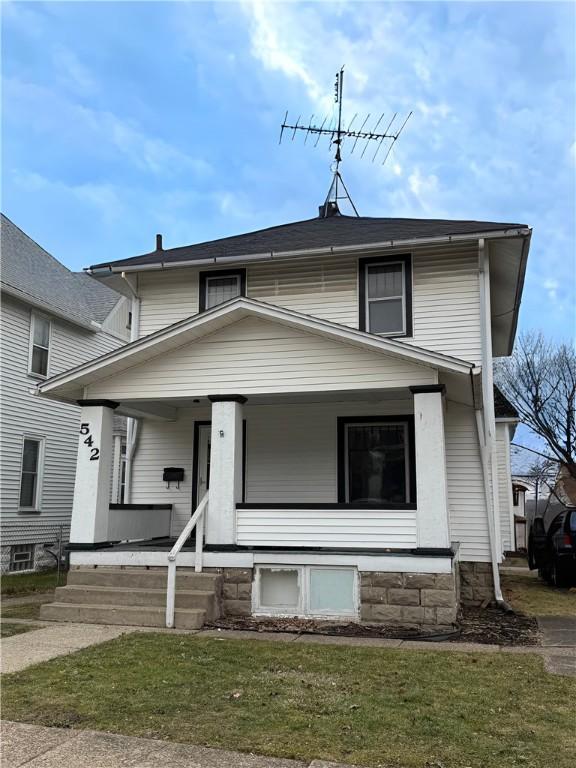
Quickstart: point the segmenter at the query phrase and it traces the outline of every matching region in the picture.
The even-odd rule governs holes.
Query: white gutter
[[[339,255],[354,253],[368,253],[396,248],[405,248],[416,246],[438,245],[462,242],[476,242],[479,238],[488,239],[500,239],[506,237],[529,236],[531,231],[528,227],[484,233],[480,232],[461,235],[453,235],[436,237],[390,240],[362,245],[338,246],[329,246],[321,248],[283,251],[269,251],[257,254],[247,254],[235,256],[220,256],[202,259],[175,261],[163,261],[152,264],[127,265],[115,267],[111,265],[103,266],[95,269],[89,268],[85,270],[91,275],[136,272],[219,264],[242,263],[256,261],[270,261],[275,260],[309,258],[310,256]]]
[[[483,473],[484,489],[487,511],[495,599],[498,604],[509,609],[504,600],[501,589],[499,567],[500,552],[499,521],[499,506],[497,476],[497,460],[495,446],[495,409],[494,405],[491,324],[489,269],[489,257],[484,238],[480,238],[478,243],[479,251],[478,255],[479,265],[482,371],[482,410],[477,408],[475,412]]]

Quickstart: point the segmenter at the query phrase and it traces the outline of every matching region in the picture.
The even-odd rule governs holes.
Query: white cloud
[[[108,110],[100,110],[80,104],[69,97],[43,86],[13,78],[6,78],[4,85],[4,100],[11,118],[30,123],[40,136],[48,135],[51,141],[67,142],[70,147],[81,148],[85,155],[116,154],[140,170],[155,175],[175,176],[184,173],[191,173],[202,178],[211,173],[211,166],[204,158],[191,156],[158,136],[150,135],[135,121],[119,116]]]

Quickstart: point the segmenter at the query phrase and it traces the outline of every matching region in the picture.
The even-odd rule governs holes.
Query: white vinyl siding
[[[437,372],[429,367],[391,358],[382,354],[257,318],[246,318],[196,341],[156,357],[116,375],[91,384],[88,388],[88,397],[113,399],[142,398],[146,399],[240,393],[247,395],[258,393],[396,388],[437,382]]]
[[[237,513],[237,544],[249,546],[277,546],[385,548],[412,548],[417,546],[416,511],[411,511],[352,509],[314,510],[240,509]]]
[[[31,392],[38,380],[28,374],[30,322],[31,309],[21,301],[2,295],[2,421],[0,435],[2,453],[1,496],[1,516],[3,540],[6,544],[26,541],[23,517],[19,512],[20,481],[23,435],[43,436],[45,440],[43,471],[41,515],[34,519],[57,524],[69,525],[72,506],[80,411],[78,407],[34,396]],[[51,316],[52,330],[50,356],[50,373],[55,374],[120,346],[122,342],[107,334],[90,332]]]
[[[500,538],[502,551],[509,551],[514,549],[514,534],[513,530],[514,520],[510,458],[510,444],[509,429],[507,424],[499,423],[496,427],[496,449],[498,476],[497,481],[500,524]]]
[[[480,335],[480,311],[477,249],[472,245],[462,245],[449,250],[423,249],[412,251],[413,336],[402,341],[477,363],[481,360]],[[340,324],[357,328],[359,323],[358,256],[330,256],[247,265],[246,296]],[[198,312],[198,267],[141,272],[138,277],[139,294],[141,299],[140,336],[146,335]]]
[[[447,475],[450,531],[452,540],[460,543],[459,557],[463,560],[488,562],[490,558],[490,547],[483,479],[476,428],[474,409],[448,401],[445,420]]]

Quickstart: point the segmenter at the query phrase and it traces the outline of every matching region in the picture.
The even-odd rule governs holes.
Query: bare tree
[[[540,455],[544,460],[563,464],[572,477],[576,478],[576,351],[564,343],[556,344],[545,339],[542,333],[531,332],[520,335],[512,357],[499,361],[496,370],[496,378],[499,386],[507,398],[515,407],[523,423],[546,444],[542,451],[525,446],[520,446]]]

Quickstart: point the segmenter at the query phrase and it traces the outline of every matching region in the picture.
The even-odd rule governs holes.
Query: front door
[[[196,470],[197,483],[196,492],[196,497],[193,501],[195,510],[209,488],[210,466],[211,440],[211,423],[198,425],[198,448],[195,460],[197,461]]]

